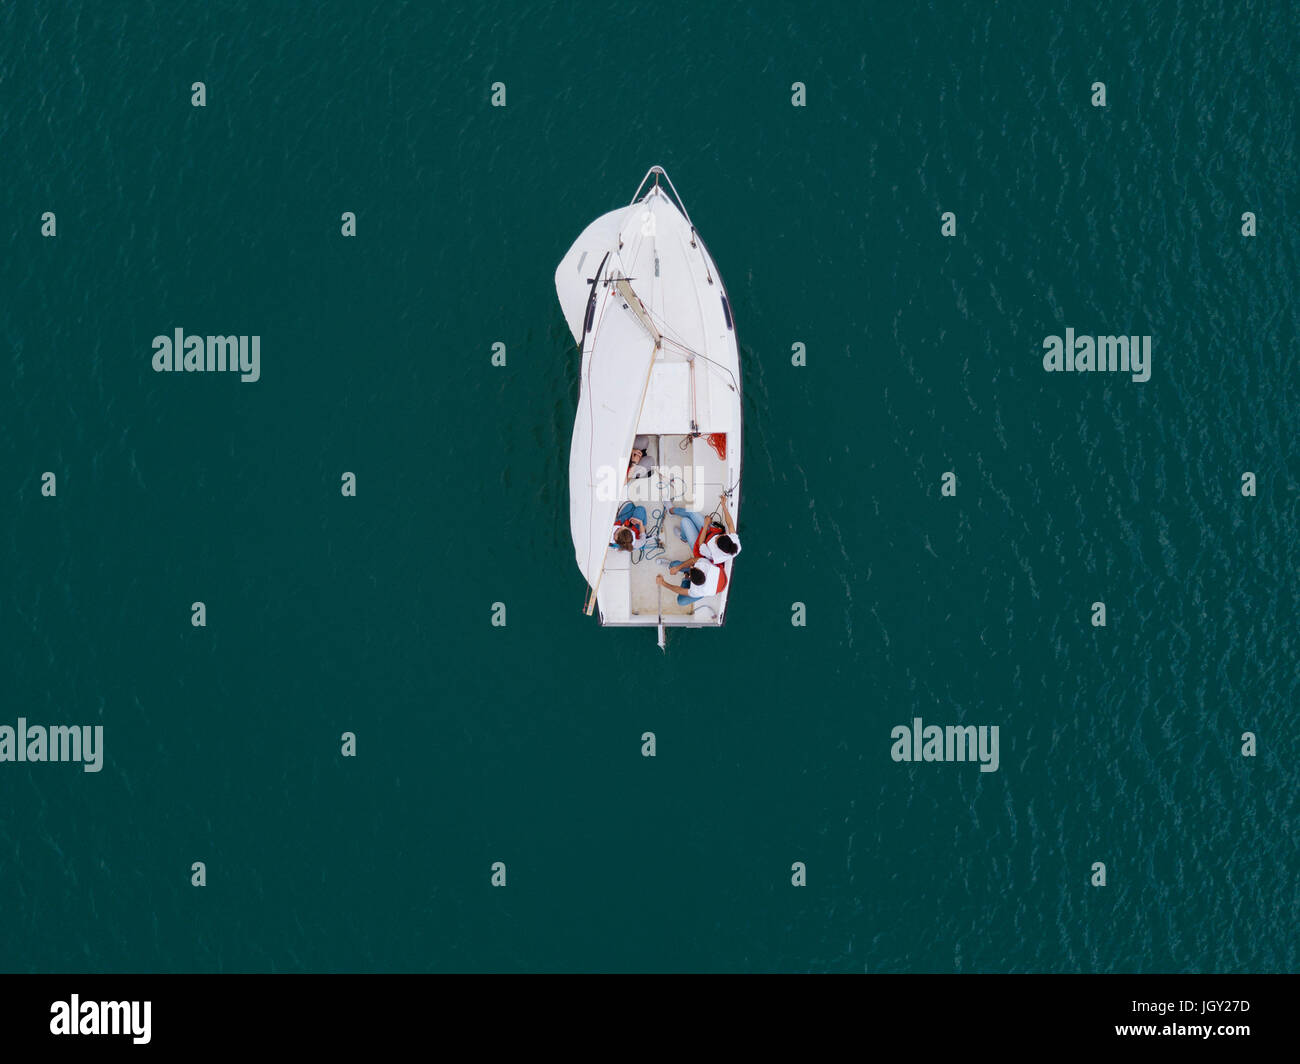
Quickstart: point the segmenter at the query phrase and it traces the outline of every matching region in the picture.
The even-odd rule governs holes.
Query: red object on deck
[[[706,437],[709,444],[715,451],[720,459],[726,461],[726,433],[712,433]]]

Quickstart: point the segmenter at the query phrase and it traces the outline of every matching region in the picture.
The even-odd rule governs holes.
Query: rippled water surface
[[[242,2],[213,5],[7,5],[0,13],[0,361],[2,723],[103,724],[105,768],[0,763],[0,962],[4,970],[590,970],[1041,971],[1296,970],[1297,852],[1296,91],[1299,26],[1284,4],[742,5],[512,6],[324,3],[298,9]],[[727,281],[742,344],[746,429],[742,556],[726,629],[670,635],[600,630],[586,617],[567,529],[567,460],[578,360],[554,296],[553,268],[586,222],[625,201],[654,163],[666,166]],[[261,336],[261,380],[151,371],[152,337],[175,330]],[[1042,372],[1042,340],[1065,331],[1153,336],[1152,379]],[[891,728],[917,719],[1000,727],[999,769],[891,761]],[[507,863],[508,887],[488,886],[492,861]],[[357,473],[357,498],[340,496],[342,472]]]

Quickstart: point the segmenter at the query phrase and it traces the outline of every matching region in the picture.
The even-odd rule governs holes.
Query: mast
[[[626,278],[620,277],[615,282],[615,287],[639,321],[655,341],[655,348],[657,352],[662,347],[663,337],[651,319],[648,311],[641,300],[632,289]]]

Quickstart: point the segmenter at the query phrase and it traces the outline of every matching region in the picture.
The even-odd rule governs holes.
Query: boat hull
[[[733,519],[740,515],[740,475],[743,438],[739,354],[732,308],[717,266],[684,212],[658,183],[642,198],[589,224],[562,260],[556,274],[557,293],[568,324],[582,351],[581,388],[570,453],[570,515],[576,562],[591,589],[602,624],[618,626],[709,627],[724,623],[735,574],[721,594],[683,604],[653,578],[661,574],[676,584],[666,565],[690,556],[690,547],[680,537],[681,511],[707,517],[716,513],[725,493]],[[627,505],[643,508],[652,543],[642,550],[624,553],[608,547],[615,517]],[[626,480],[627,461],[634,442],[648,443],[653,468],[649,476]]]

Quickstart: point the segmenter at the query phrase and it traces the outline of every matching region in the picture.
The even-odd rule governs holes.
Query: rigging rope
[[[639,549],[633,560],[633,565],[643,560],[654,561],[667,554],[667,549],[663,544],[663,526],[672,504],[685,498],[685,482],[675,475],[665,476],[660,472],[657,488],[663,502],[662,506],[650,512],[654,522],[645,532],[646,545]]]

